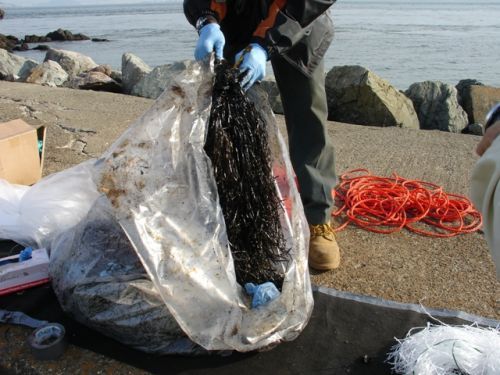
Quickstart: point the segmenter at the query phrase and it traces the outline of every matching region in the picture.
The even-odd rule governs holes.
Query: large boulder
[[[41,44],[39,45],[38,45],[32,48],[32,50],[48,51],[51,48],[47,45]]]
[[[405,92],[406,96],[412,100],[420,122],[421,129],[447,131],[457,133],[461,132],[468,124],[467,114],[458,103],[457,90],[454,86],[437,81],[426,81],[412,84]]]
[[[475,79],[464,79],[459,81],[457,85],[455,87],[457,90],[457,96],[458,102],[460,106],[465,109],[464,106],[464,98],[467,94],[467,92],[470,86],[475,85],[483,85],[481,82]],[[469,122],[472,123],[471,119],[469,117]]]
[[[24,81],[28,83],[38,84],[52,87],[61,86],[67,81],[69,76],[59,64],[54,61],[50,60],[41,64],[34,68]]]
[[[55,31],[51,32],[46,35],[46,37],[51,39],[53,41],[74,41],[87,40],[91,39],[89,37],[85,35],[80,33],[76,34],[74,34],[70,31],[59,28]]]
[[[29,47],[27,43],[23,43],[21,44],[16,46],[11,50],[16,51],[25,51],[29,50]]]
[[[325,85],[328,103],[329,119],[335,121],[364,125],[383,126],[381,127],[395,126],[415,129],[419,129],[419,122],[411,101],[389,83],[365,68],[360,66],[339,66],[330,70],[326,76]]]
[[[475,85],[482,85],[484,84],[475,79],[464,79],[459,81],[455,87],[457,90],[457,99],[460,106],[466,111],[468,118],[469,125],[473,125],[474,121],[472,116],[469,112],[466,107],[466,102],[470,100],[470,86]],[[470,134],[469,129],[466,127],[461,133]]]
[[[20,56],[15,55],[3,49],[0,49],[0,79],[4,79],[8,77],[11,79],[18,80],[16,79],[24,80],[28,76],[32,69],[36,67],[38,64],[36,61],[24,58]]]
[[[493,105],[500,102],[500,88],[482,85],[471,85],[463,90],[462,97],[462,105],[467,114],[470,123],[477,123],[484,124],[486,115]]]
[[[19,41],[16,37],[9,35],[0,34],[0,49],[4,49],[8,51],[12,51],[19,42]]]
[[[171,64],[159,66],[155,68],[139,82],[134,87],[131,93],[134,95],[154,99],[158,98],[164,90],[170,83],[172,78],[178,75],[183,71],[189,68],[195,62],[192,60],[186,60],[184,61],[178,62]]]
[[[100,65],[90,70],[92,72],[99,72],[111,77],[113,70],[111,66],[107,64],[102,64],[104,65]]]
[[[55,61],[67,72],[70,77],[75,77],[81,73],[88,71],[98,66],[91,58],[82,54],[75,52],[71,51],[52,49],[48,49],[44,62],[50,60]]]
[[[99,91],[104,91],[108,92],[121,93],[122,89],[120,85],[115,81],[104,73],[96,71],[91,71],[86,73],[82,73],[75,77],[65,84],[66,87],[77,89]]]
[[[468,124],[462,131],[461,133],[463,134],[467,134],[481,136],[484,134],[484,130],[483,125],[475,123],[471,123],[473,124]]]
[[[269,102],[274,113],[281,114],[285,113],[284,112],[280,94],[274,77],[267,77],[260,83],[260,87],[267,93]]]
[[[123,79],[122,78],[122,73],[121,71],[113,70],[109,76],[117,82],[121,84],[122,84]]]
[[[114,69],[109,65],[107,64],[97,66],[89,72],[99,72],[104,74],[108,76],[113,79],[116,83],[120,84],[120,87],[122,87],[122,76],[121,71],[112,70]]]
[[[53,40],[50,38],[45,36],[31,35],[25,35],[24,39],[22,40],[26,43],[43,43],[50,42]]]
[[[123,93],[130,94],[133,90],[134,86],[142,80],[146,75],[150,73],[152,69],[142,60],[138,57],[130,53],[126,53],[122,55],[122,75]]]

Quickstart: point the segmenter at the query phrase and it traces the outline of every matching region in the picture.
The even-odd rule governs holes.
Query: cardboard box
[[[4,123],[0,123],[0,177],[13,184],[30,185],[36,182],[41,178],[42,174],[45,144],[46,129],[42,126],[37,128],[30,125],[20,119],[17,119],[12,121]],[[38,140],[42,141],[42,149],[39,153]]]
[[[50,282],[48,270],[49,258],[46,249],[38,249],[32,251],[32,258],[22,262],[11,263],[5,264],[0,266],[0,296],[16,292],[40,285]],[[19,258],[19,253],[17,255],[1,258],[0,261]]]

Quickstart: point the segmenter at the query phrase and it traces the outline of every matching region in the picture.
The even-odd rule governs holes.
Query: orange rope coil
[[[446,193],[440,186],[427,182],[416,180],[408,180],[393,173],[393,177],[388,178],[372,175],[367,169],[355,169],[342,174],[340,183],[333,192],[338,208],[331,216],[344,218],[345,222],[334,230],[339,231],[345,228],[351,222],[369,231],[387,234],[399,231],[404,228],[422,235],[437,237],[450,237],[479,230],[482,224],[481,214],[474,208],[470,200],[464,196]],[[429,230],[418,228],[416,223],[424,223],[435,228]]]

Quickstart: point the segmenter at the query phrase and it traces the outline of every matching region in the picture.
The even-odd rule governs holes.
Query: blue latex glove
[[[265,49],[256,43],[252,43],[248,46],[251,47],[250,52],[243,50],[238,53],[235,58],[235,61],[239,61],[243,54],[243,59],[239,67],[242,78],[240,83],[244,91],[247,91],[256,81],[261,80],[265,77],[266,65],[268,55]]]
[[[0,266],[5,266],[3,265],[9,264],[27,261],[27,260],[32,259],[32,249],[31,247],[27,247],[19,253],[19,257],[17,258],[12,258],[0,261]]]
[[[28,247],[26,248],[20,252],[19,259],[20,262],[26,261],[32,258],[32,248],[30,247]]]
[[[245,288],[246,292],[253,297],[252,302],[252,308],[255,308],[264,305],[277,298],[280,294],[279,290],[276,287],[272,282],[268,282],[258,285],[251,283],[246,283]]]
[[[210,23],[201,28],[199,38],[196,46],[194,55],[196,60],[199,61],[205,58],[209,54],[213,51],[215,51],[216,58],[221,59],[223,58],[223,50],[225,43],[225,39],[224,35],[220,29],[220,26],[216,23]]]

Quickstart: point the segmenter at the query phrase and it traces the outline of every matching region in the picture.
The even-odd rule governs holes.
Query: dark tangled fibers
[[[288,261],[288,255],[280,221],[280,211],[282,207],[276,189],[271,167],[271,161],[266,124],[253,104],[242,91],[237,76],[237,71],[223,61],[216,66],[216,73],[212,96],[212,103],[205,149],[212,162],[221,206],[227,229],[228,238],[234,261],[237,281],[242,285],[248,282],[259,284],[271,280],[280,290],[284,279],[283,272],[277,271],[279,263]]]

